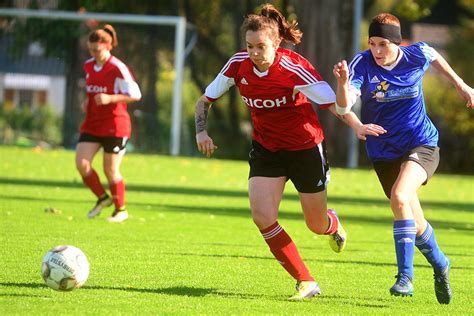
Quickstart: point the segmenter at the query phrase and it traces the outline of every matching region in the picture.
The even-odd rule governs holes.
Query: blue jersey
[[[349,79],[351,87],[360,93],[362,104],[361,121],[366,124],[371,123],[378,124],[387,130],[387,133],[376,137],[367,135],[366,147],[370,161],[380,161],[396,159],[402,156],[412,149],[422,145],[437,146],[438,140],[438,131],[426,114],[422,85],[422,80],[426,70],[434,59],[435,51],[425,43],[420,42],[410,46],[400,47],[401,53],[394,67],[381,67],[376,63],[369,49],[355,56],[349,66]]]

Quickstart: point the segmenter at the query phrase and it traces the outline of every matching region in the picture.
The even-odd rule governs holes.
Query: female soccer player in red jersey
[[[87,45],[92,58],[86,61],[84,67],[86,75],[86,87],[87,97],[84,103],[84,109],[86,113],[86,117],[80,128],[80,136],[76,151],[76,166],[82,177],[84,183],[98,198],[96,205],[89,211],[88,217],[93,218],[99,215],[103,209],[115,203],[115,212],[107,219],[111,222],[122,222],[128,218],[128,213],[125,208],[125,185],[119,169],[125,150],[126,145],[131,133],[131,123],[127,108],[127,103],[140,100],[141,92],[130,71],[124,63],[110,53],[112,48],[118,45],[115,29],[110,25],[106,25],[101,29],[96,30],[90,33]],[[92,160],[102,146],[104,150],[103,161],[104,172],[107,178],[112,197],[107,194],[101,183],[98,175],[92,167]]]
[[[297,282],[296,286],[297,292],[290,299],[297,300],[311,297],[320,294],[320,289],[300,257],[295,245],[290,237],[278,222],[278,210],[286,182],[290,178],[298,191],[306,223],[309,229],[315,233],[329,235],[330,247],[338,253],[344,249],[346,241],[346,234],[335,211],[327,208],[326,195],[326,186],[329,180],[329,170],[323,134],[317,115],[307,98],[334,112],[335,93],[308,61],[297,53],[279,47],[282,40],[295,44],[299,43],[302,35],[295,22],[290,23],[269,3],[262,7],[260,15],[251,15],[246,18],[242,26],[242,31],[245,35],[247,49],[233,55],[197,102],[195,112],[197,145],[200,152],[210,157],[217,148],[207,133],[208,111],[211,104],[220,97],[232,86],[237,85],[243,101],[250,110],[253,125],[252,146],[249,156],[250,171],[249,176],[249,198],[253,219],[275,258]]]

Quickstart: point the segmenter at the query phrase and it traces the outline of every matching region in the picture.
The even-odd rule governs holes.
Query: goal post
[[[174,156],[179,155],[180,151],[181,126],[182,114],[182,88],[184,72],[185,46],[186,19],[181,16],[138,15],[134,14],[119,14],[79,12],[52,10],[12,9],[14,8],[0,8],[0,16],[32,18],[64,20],[83,21],[91,19],[101,21],[138,24],[174,26],[176,30],[175,34],[174,49],[175,53],[174,62],[175,79],[174,77],[171,116],[170,141],[170,154]]]

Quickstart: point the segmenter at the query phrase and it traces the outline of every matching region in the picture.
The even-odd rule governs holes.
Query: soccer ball
[[[60,245],[47,252],[43,259],[41,268],[42,272],[42,276],[46,284],[51,288],[58,291],[70,291],[83,285],[87,280],[89,273],[89,264],[86,256],[81,250],[73,246],[67,245]]]

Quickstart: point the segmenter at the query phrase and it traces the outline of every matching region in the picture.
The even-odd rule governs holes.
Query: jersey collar
[[[279,64],[281,57],[280,48],[276,51],[275,58],[273,64],[265,71],[263,72],[259,71],[253,64],[253,72],[260,78],[268,75],[270,69],[274,68],[275,66]]]
[[[105,64],[99,65],[95,62],[94,61],[94,65],[93,68],[95,72],[100,72],[107,63],[111,60],[112,56],[111,54],[108,59],[103,63]]]
[[[392,64],[388,66],[379,66],[389,71],[393,70],[399,63],[401,59],[403,56],[403,52],[399,47],[399,51],[398,56],[395,62]]]

